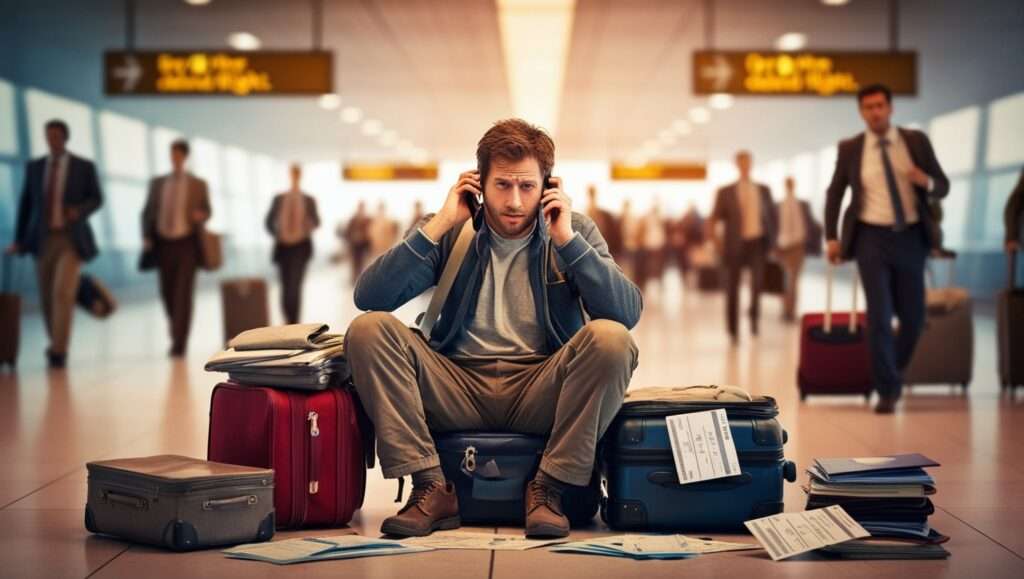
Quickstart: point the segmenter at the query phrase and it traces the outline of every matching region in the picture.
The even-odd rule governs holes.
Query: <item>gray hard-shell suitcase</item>
[[[903,373],[903,380],[906,385],[945,384],[959,385],[966,389],[972,379],[974,356],[974,334],[971,298],[966,289],[955,287],[953,273],[956,263],[950,258],[949,282],[945,288],[928,288],[926,296],[927,307],[925,324],[911,359]]]
[[[274,490],[274,472],[270,469],[232,465],[173,455],[160,455],[151,457],[108,460],[88,463],[88,497],[85,515],[85,526],[91,532],[111,535],[127,540],[183,551],[218,546],[265,541],[272,538],[275,526],[273,496]]]

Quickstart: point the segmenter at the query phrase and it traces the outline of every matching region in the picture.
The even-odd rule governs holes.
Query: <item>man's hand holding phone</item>
[[[474,170],[461,173],[458,181],[450,190],[442,207],[428,223],[422,227],[424,233],[433,240],[437,241],[455,225],[468,219],[474,214],[478,205],[478,199],[483,193],[483,188],[480,182],[480,173]]]
[[[557,246],[562,246],[570,241],[574,233],[572,228],[571,201],[562,190],[562,180],[557,177],[549,177],[544,185],[545,187],[541,200],[542,214],[548,225],[550,236]]]

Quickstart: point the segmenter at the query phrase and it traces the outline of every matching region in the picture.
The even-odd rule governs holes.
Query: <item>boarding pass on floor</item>
[[[665,417],[678,478],[681,485],[732,476],[741,474],[736,448],[730,431],[728,419],[724,408],[708,411],[676,415]]]
[[[869,533],[838,505],[833,505],[825,508],[793,513],[784,513],[746,522],[745,524],[758,541],[765,547],[772,559],[776,561],[823,547],[869,536]]]

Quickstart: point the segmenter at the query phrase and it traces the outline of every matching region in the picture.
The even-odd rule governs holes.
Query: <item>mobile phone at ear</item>
[[[552,180],[550,175],[546,175],[543,180],[543,187],[542,196],[543,192],[556,187]],[[558,217],[558,211],[556,210],[551,213],[548,219],[548,223],[554,222]],[[539,209],[543,217],[543,204]]]

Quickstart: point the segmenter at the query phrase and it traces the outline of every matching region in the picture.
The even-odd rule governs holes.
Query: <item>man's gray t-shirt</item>
[[[505,239],[491,229],[490,236],[490,258],[486,265],[474,315],[471,322],[455,343],[452,358],[457,359],[497,359],[513,361],[541,359],[545,348],[546,336],[537,319],[534,297],[531,289],[529,273],[529,245],[536,228],[535,224],[533,232],[519,239]]]

